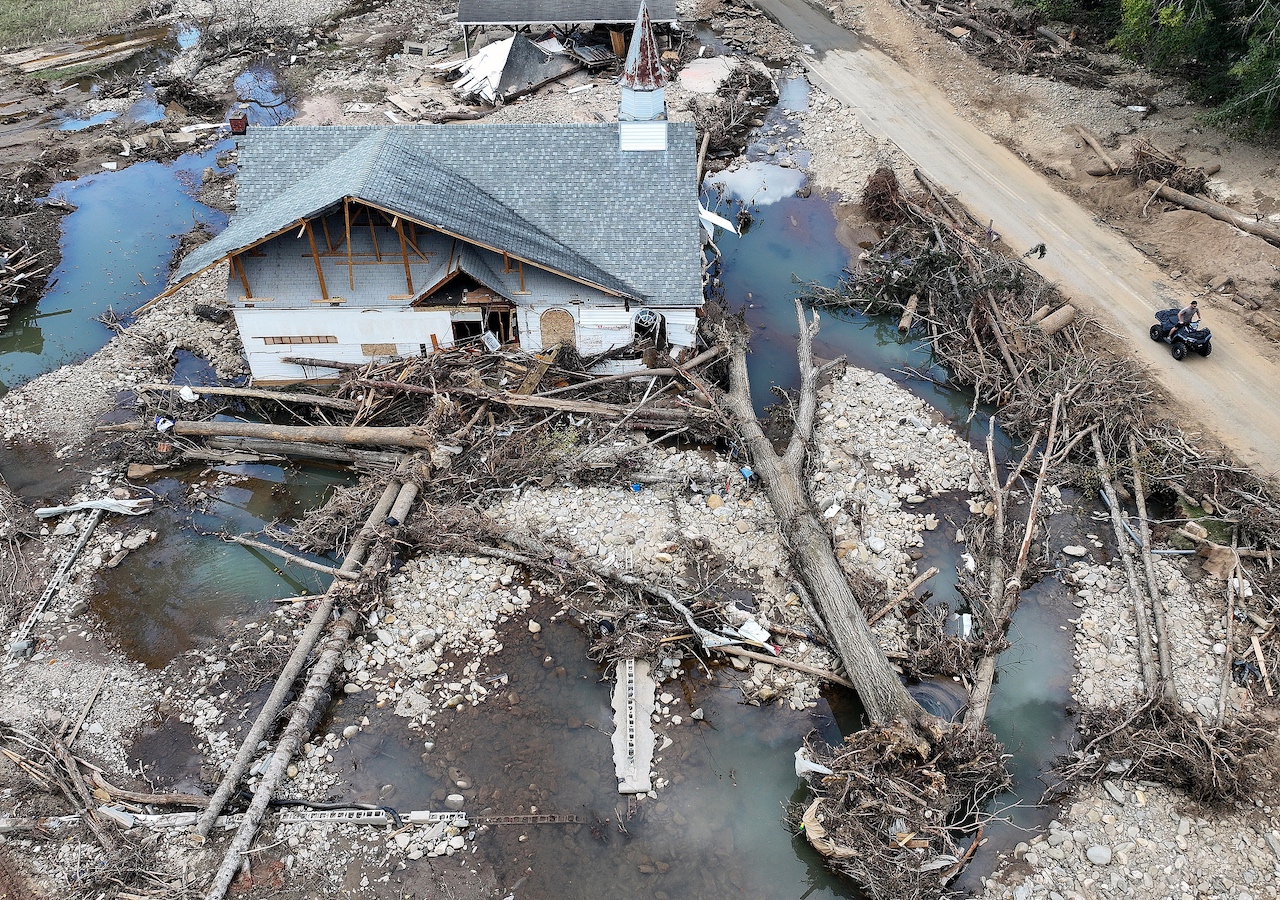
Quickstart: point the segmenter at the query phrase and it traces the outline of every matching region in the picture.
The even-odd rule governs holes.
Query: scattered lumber
[[[1152,180],[1147,180],[1145,184],[1146,188],[1162,198],[1178,204],[1186,208],[1203,213],[1261,238],[1280,247],[1280,229],[1264,224],[1256,218],[1239,212],[1221,204],[1187,194]]]

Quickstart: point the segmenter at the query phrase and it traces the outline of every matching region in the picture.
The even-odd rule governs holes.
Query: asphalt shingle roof
[[[699,305],[702,297],[694,126],[671,123],[668,151],[621,152],[617,124],[481,124],[444,126],[296,126],[252,129],[241,141],[236,214],[228,228],[186,258],[176,274],[182,278],[351,196],[624,296],[663,306]]]
[[[556,24],[587,23],[632,24],[636,18],[640,0],[458,0],[458,22],[463,25],[496,24]],[[679,18],[675,0],[647,0],[652,22],[676,22]]]

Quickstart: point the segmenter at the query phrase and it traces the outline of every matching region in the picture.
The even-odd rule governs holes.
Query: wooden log
[[[898,333],[905,334],[909,332],[919,303],[919,296],[913,293],[906,304],[902,315],[898,324]]]
[[[1103,177],[1115,174],[1121,175],[1132,174],[1132,166],[1121,165],[1120,170],[1114,173],[1106,166],[1090,166],[1085,169],[1087,174],[1098,177]],[[1203,168],[1206,176],[1212,176],[1218,173],[1222,168],[1220,164],[1212,164]]]
[[[1152,553],[1152,541],[1146,506],[1146,498],[1135,438],[1131,431],[1128,441],[1135,502],[1137,506],[1140,541],[1147,587],[1155,624],[1158,668],[1163,696],[1169,703],[1177,705],[1178,697],[1172,674],[1172,652],[1165,613],[1165,608],[1155,571]]]
[[[1147,180],[1144,185],[1159,196],[1192,210],[1198,211],[1225,222],[1251,234],[1261,237],[1274,245],[1280,246],[1280,230],[1258,221],[1254,218],[1225,206],[1205,199],[1186,194],[1152,180]]]
[[[301,696],[260,780],[245,816],[206,895],[204,900],[223,900],[232,881],[238,873],[265,816],[275,789],[284,777],[288,764],[309,733],[309,721],[314,711],[329,694],[328,684],[341,661],[350,639],[357,629],[360,616],[358,608],[347,609],[334,626]]]
[[[1153,646],[1150,633],[1149,615],[1144,593],[1140,589],[1129,543],[1126,538],[1118,499],[1114,491],[1110,469],[1104,454],[1100,438],[1095,430],[1091,436],[1102,487],[1109,509],[1115,540],[1121,556],[1132,600],[1141,669],[1145,689],[1148,697],[1156,695],[1159,679],[1159,674],[1154,659]]]
[[[291,564],[347,580],[356,580],[356,576],[351,573],[342,571],[338,568],[317,563],[266,543],[236,535],[228,534],[223,534],[222,539],[259,550],[278,556]]]
[[[1061,50],[1068,52],[1075,50],[1075,46],[1066,39],[1052,30],[1044,26],[1039,26],[1034,31],[1052,42]]]
[[[962,224],[961,218],[951,206],[949,201],[940,186],[916,167],[913,171],[913,175],[939,204],[953,221],[958,225]]]
[[[1076,308],[1070,304],[1065,304],[1036,323],[1036,328],[1046,335],[1052,335],[1057,333],[1074,321],[1077,314]]]
[[[189,437],[244,437],[303,443],[312,442],[361,446],[401,446],[432,450],[434,442],[431,436],[417,429],[400,427],[288,426],[243,422],[195,421],[179,421],[172,428],[172,434]],[[96,431],[107,433],[134,432],[150,427],[141,423],[125,423],[117,425],[98,426]]]
[[[920,733],[933,731],[937,723],[906,690],[871,629],[849,585],[848,576],[837,559],[826,526],[818,519],[806,486],[805,459],[813,434],[819,379],[837,362],[820,367],[815,365],[811,346],[820,322],[817,312],[810,323],[800,302],[796,300],[796,313],[800,328],[798,355],[801,383],[793,433],[784,452],[779,455],[757,419],[751,397],[746,360],[746,336],[739,331],[726,335],[730,353],[730,390],[723,401],[732,414],[776,516],[790,558],[823,617],[835,649],[872,722],[883,723],[900,720]]]
[[[202,795],[176,793],[160,794],[137,792],[118,788],[108,782],[99,771],[91,771],[86,780],[95,787],[115,797],[132,802],[153,805],[189,806],[198,808],[207,806],[209,798]]]
[[[962,26],[981,34],[989,40],[996,44],[1003,44],[1005,40],[1004,36],[991,30],[981,23],[970,17],[965,17],[955,17],[947,20],[948,27]]]
[[[405,457],[403,453],[359,449],[337,445],[312,444],[297,442],[275,441],[257,438],[235,437],[217,437],[206,440],[206,446],[211,449],[262,455],[318,460],[346,465],[361,465],[371,467],[393,467]]]
[[[303,367],[318,368],[328,368],[340,370],[354,370],[364,368],[364,363],[355,363],[307,357],[283,357],[283,362]]]
[[[1051,307],[1047,305],[1043,305],[1034,311],[1029,320],[1029,324],[1036,325],[1051,313]]]
[[[331,617],[339,593],[331,589],[324,594],[293,651],[278,676],[272,691],[242,742],[237,754],[224,776],[197,825],[197,831],[203,837],[207,837],[223,808],[235,792],[257,753],[259,745],[278,716],[288,694],[320,638]],[[400,490],[400,482],[391,479],[350,547],[340,569],[354,573],[370,544],[378,526],[387,516]]]
[[[1076,126],[1076,131],[1081,137],[1095,152],[1102,160],[1110,170],[1113,175],[1121,170],[1119,165],[1102,146],[1097,137],[1092,134],[1089,130],[1081,126]]]
[[[903,601],[908,597],[913,595],[914,591],[922,584],[934,576],[940,571],[935,567],[931,567],[918,576],[890,602],[868,617],[868,624],[873,625],[890,613]]]
[[[276,391],[262,389],[235,387],[190,385],[191,389],[198,394],[239,397],[295,403],[301,403],[353,412],[359,407],[355,401],[305,393]],[[147,383],[139,386],[141,390],[160,391],[178,391],[185,385]]]
[[[724,646],[715,648],[720,652],[795,670],[848,688],[852,690],[856,690],[855,686],[848,680],[832,672],[784,658],[756,652],[733,646]]]
[[[1034,391],[1016,363],[1005,339],[999,313],[998,304],[992,291],[987,291],[987,297],[991,314],[990,322],[993,336],[1010,373],[1018,384],[1030,396],[1034,396]]]

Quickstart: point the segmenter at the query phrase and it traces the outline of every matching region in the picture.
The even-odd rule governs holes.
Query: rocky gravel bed
[[[125,394],[141,383],[167,378],[174,351],[187,350],[210,362],[221,379],[233,379],[249,374],[236,328],[230,319],[220,325],[195,315],[197,304],[220,305],[225,294],[227,268],[219,264],[138,317],[129,328],[83,362],[59,367],[0,398],[0,439],[7,443],[41,441],[58,448],[60,454],[84,447],[95,439],[93,429],[103,415],[115,408]]]
[[[993,900],[1079,900],[1096,897],[1173,898],[1192,900],[1256,900],[1276,896],[1280,870],[1280,809],[1263,799],[1216,809],[1204,808],[1165,786],[1117,778],[1098,785],[1080,784],[1049,829],[1017,845],[992,878],[986,880],[984,896]],[[1098,534],[1088,534],[1084,543],[1063,547],[1063,577],[1076,591],[1075,654],[1077,665],[1071,693],[1082,706],[1101,709],[1131,704],[1142,690],[1133,614],[1125,574],[1120,566],[1099,561],[1104,545]],[[1158,557],[1155,564],[1165,600],[1175,683],[1184,709],[1216,722],[1224,666],[1226,602],[1222,583],[1203,575],[1193,558]],[[1233,684],[1228,693],[1229,716],[1253,709],[1249,691]]]

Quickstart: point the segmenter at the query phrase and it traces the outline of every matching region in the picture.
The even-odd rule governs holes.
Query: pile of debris
[[[33,251],[27,242],[12,248],[0,244],[0,334],[5,330],[12,311],[20,304],[36,298],[43,286],[45,277],[50,270],[50,266],[41,262],[43,251]]]

